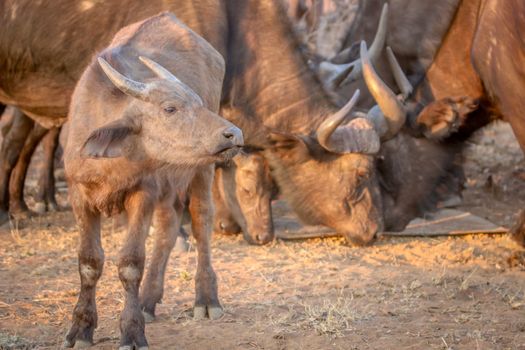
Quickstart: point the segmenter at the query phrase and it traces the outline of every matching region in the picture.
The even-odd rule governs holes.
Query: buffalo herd
[[[53,163],[61,126],[67,134],[64,150],[64,163],[70,202],[80,230],[79,260],[80,292],[65,347],[91,346],[97,322],[95,291],[105,261],[100,239],[101,217],[127,213],[127,235],[120,251],[118,273],[126,294],[120,321],[121,349],[147,349],[144,324],[155,317],[155,308],[163,294],[164,274],[168,259],[178,237],[184,210],[188,210],[198,253],[194,317],[219,318],[222,314],[211,258],[210,239],[212,231],[231,233],[241,232],[250,244],[265,244],[275,239],[271,202],[279,194],[304,223],[327,226],[355,245],[370,244],[382,230],[402,231],[408,223],[460,191],[462,179],[461,150],[471,133],[497,118],[509,121],[520,144],[525,151],[525,121],[519,112],[525,109],[525,42],[525,3],[521,0],[452,0],[434,1],[406,0],[361,0],[342,51],[330,59],[305,55],[292,27],[295,19],[305,16],[310,26],[316,26],[323,8],[323,1],[245,0],[174,0],[70,1],[0,0],[0,106],[14,106],[13,118],[5,125],[0,153],[0,222],[31,214],[23,198],[24,182],[31,156],[42,139],[45,152],[36,201],[41,210],[55,210]],[[153,256],[145,274],[145,241],[151,225],[155,227]],[[525,242],[525,214],[511,233],[518,242]]]

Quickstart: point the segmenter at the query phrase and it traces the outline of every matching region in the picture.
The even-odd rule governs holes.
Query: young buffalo
[[[121,349],[146,349],[145,318],[153,317],[156,303],[162,298],[164,273],[169,255],[179,230],[182,207],[173,203],[185,203],[184,196],[189,194],[193,234],[197,242],[198,258],[194,315],[197,319],[207,315],[212,319],[221,316],[222,310],[218,299],[216,278],[211,263],[209,240],[213,214],[211,191],[214,163],[232,158],[243,143],[242,131],[217,114],[225,68],[222,56],[207,42],[168,12],[121,29],[108,47],[88,66],[75,89],[70,110],[70,131],[65,152],[65,168],[70,188],[71,203],[80,229],[79,268],[81,283],[80,295],[73,313],[73,322],[64,345],[80,347],[91,344],[97,321],[95,298],[96,283],[101,275],[104,259],[100,236],[100,214],[110,215],[125,211],[128,218],[128,232],[123,242],[118,264],[119,277],[126,292],[126,300],[120,319]],[[152,220],[156,222],[154,254],[139,297],[139,290],[145,265],[145,240]]]

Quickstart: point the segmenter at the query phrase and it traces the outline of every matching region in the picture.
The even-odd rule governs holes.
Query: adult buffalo
[[[496,119],[503,119],[510,123],[521,147],[525,152],[525,121],[522,112],[525,107],[525,81],[523,65],[525,54],[525,46],[521,38],[525,29],[525,2],[517,0],[501,1],[491,0],[451,0],[428,3],[412,0],[390,0],[389,35],[386,40],[400,58],[402,68],[409,73],[409,79],[417,85],[406,104],[410,125],[427,137],[442,140],[449,144],[464,141],[476,130]],[[372,36],[374,32],[370,27],[366,28],[363,24],[377,21],[380,6],[387,1],[361,1],[359,13],[351,34],[351,41]],[[344,82],[347,71],[352,69],[351,63],[342,64],[324,63],[321,74],[326,80],[325,86],[337,89],[337,83]],[[512,231],[515,239],[523,244],[525,240],[525,214]],[[355,82],[335,92],[344,99],[359,85]],[[381,71],[386,71],[386,55],[377,61]]]

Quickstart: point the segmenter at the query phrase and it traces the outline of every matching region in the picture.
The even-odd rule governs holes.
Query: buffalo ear
[[[133,123],[127,119],[119,119],[109,123],[93,131],[84,144],[80,153],[85,157],[92,158],[112,158],[121,157],[123,154],[123,150],[124,140],[129,136],[136,132]]]

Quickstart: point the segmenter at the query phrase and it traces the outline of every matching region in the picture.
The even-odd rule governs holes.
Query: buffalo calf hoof
[[[119,350],[134,350],[132,349],[141,350],[147,350],[150,348],[147,346],[138,347],[127,345],[119,347]]]
[[[151,323],[155,320],[155,316],[152,314],[143,310],[142,313],[144,317],[145,323]]]
[[[186,237],[178,236],[176,240],[175,246],[174,249],[176,253],[181,253],[188,252],[189,250],[189,243]]]
[[[211,320],[216,320],[220,318],[224,315],[224,311],[223,311],[222,307],[218,306],[210,306],[212,307],[208,307],[208,315]]]
[[[206,318],[207,310],[206,311],[206,306],[195,306],[194,309],[194,320],[201,320]]]
[[[194,307],[194,320],[200,320],[204,319],[208,316],[211,320],[215,320],[218,319],[222,317],[224,313],[222,307],[220,306],[208,306],[200,305]]]

